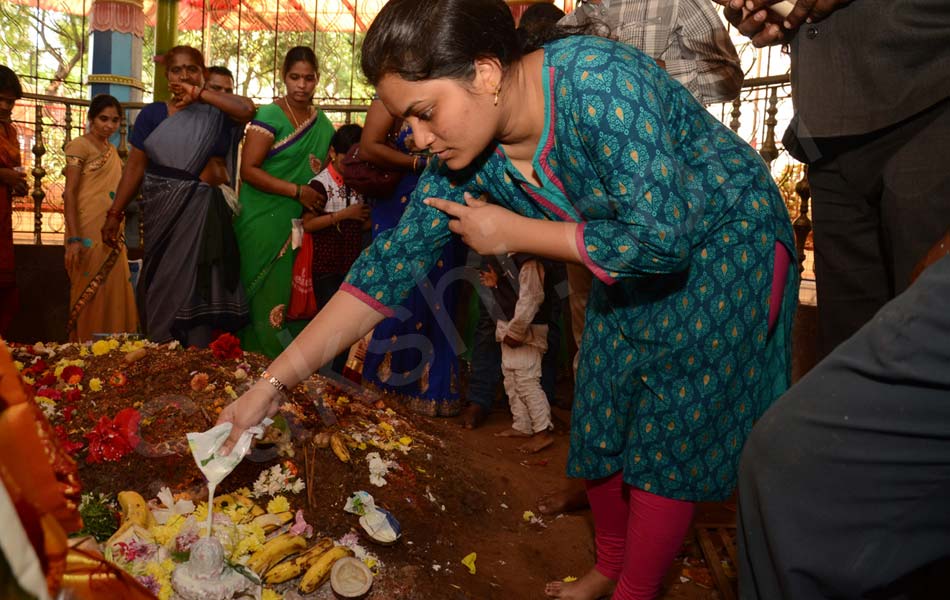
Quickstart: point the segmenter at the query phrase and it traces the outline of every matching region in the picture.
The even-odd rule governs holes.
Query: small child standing
[[[307,211],[302,217],[304,230],[312,236],[313,248],[312,272],[314,293],[319,307],[324,306],[340,287],[345,276],[363,248],[364,231],[368,231],[370,209],[361,195],[344,184],[342,174],[342,161],[352,146],[360,141],[362,126],[355,124],[348,124],[340,127],[331,138],[327,166],[308,183],[320,196],[326,199],[324,210],[320,212]],[[344,351],[332,361],[332,370],[339,374],[343,373],[347,355]]]
[[[500,437],[524,437],[532,439],[518,447],[523,453],[539,452],[553,443],[550,405],[540,383],[542,359],[547,348],[548,321],[552,299],[545,297],[544,288],[545,267],[541,259],[527,254],[516,253],[495,257],[484,257],[483,262],[484,269],[480,274],[481,283],[491,289],[495,302],[491,312],[496,321],[496,338],[501,344],[501,356],[504,385],[513,417],[512,429],[495,434]]]

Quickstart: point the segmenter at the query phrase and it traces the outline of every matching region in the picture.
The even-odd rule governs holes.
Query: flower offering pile
[[[481,483],[462,480],[458,461],[447,461],[441,442],[425,430],[424,422],[389,400],[356,386],[315,376],[297,387],[240,465],[220,484],[210,507],[205,480],[190,454],[186,434],[213,428],[222,409],[249,387],[267,364],[267,358],[242,351],[236,337],[225,335],[205,350],[131,339],[107,339],[85,344],[10,346],[18,369],[64,446],[77,461],[84,494],[80,510],[85,524],[81,534],[95,539],[105,557],[131,574],[156,597],[164,600],[179,597],[172,582],[175,569],[188,561],[193,545],[205,535],[210,511],[213,534],[223,549],[226,568],[247,576],[265,600],[333,597],[328,581],[334,563],[346,556],[360,560],[373,572],[373,585],[365,598],[439,598],[447,580],[467,576],[458,551],[432,524],[435,519],[456,528],[479,501]],[[344,510],[348,497],[369,489],[378,507],[399,520],[402,532],[397,542],[385,546],[367,535],[356,514]]]

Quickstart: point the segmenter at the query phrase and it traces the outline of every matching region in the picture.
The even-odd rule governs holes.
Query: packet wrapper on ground
[[[375,511],[375,504],[373,496],[364,491],[358,491],[348,498],[344,507],[344,511],[361,516]]]
[[[389,511],[377,507],[367,513],[359,519],[359,523],[369,536],[371,540],[377,543],[385,545],[393,544],[398,540],[401,535],[401,526],[394,516]]]
[[[233,425],[229,422],[222,423],[204,432],[193,432],[186,435],[190,449],[197,465],[205,476],[210,487],[214,487],[224,479],[241,461],[250,449],[252,438],[260,438],[263,434],[263,429],[273,421],[269,418],[264,420],[262,424],[245,430],[227,457],[219,455],[218,451],[230,434]]]

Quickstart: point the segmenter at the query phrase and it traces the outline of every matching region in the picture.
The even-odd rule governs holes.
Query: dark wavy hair
[[[518,25],[517,32],[523,48],[527,51],[538,48],[549,39],[550,30],[558,28],[557,22],[565,15],[564,11],[553,4],[543,3],[532,4],[521,16]]]
[[[362,127],[358,124],[353,123],[342,125],[334,134],[330,141],[330,145],[338,154],[346,154],[352,146],[360,142],[362,131]]]
[[[298,46],[291,48],[286,54],[282,65],[281,74],[281,78],[286,77],[287,72],[298,62],[307,62],[312,66],[316,74],[319,75],[319,62],[317,57],[312,48],[304,46]]]
[[[525,54],[538,48],[545,43],[581,31],[552,26],[531,40],[532,45],[526,46],[516,32],[512,13],[504,0],[389,0],[371,24],[362,46],[361,68],[369,83],[376,86],[384,75],[392,74],[408,81],[416,81],[443,78],[470,81],[474,75],[474,60],[482,58],[497,58],[505,70]]]
[[[163,55],[163,63],[166,69],[167,70],[172,58],[177,54],[184,54],[190,56],[198,66],[199,65],[203,72],[206,71],[204,56],[199,50],[193,47],[185,45],[179,45],[171,48]]]
[[[17,76],[14,71],[4,65],[0,65],[0,92],[5,92],[12,93],[16,99],[21,99],[23,93],[21,84]]]
[[[98,94],[91,101],[87,114],[87,120],[92,121],[97,116],[106,108],[111,107],[115,108],[120,117],[122,116],[122,107],[120,102],[114,97],[108,94]]]
[[[215,74],[225,76],[234,79],[234,75],[228,68],[224,66],[215,65],[207,68],[208,75]]]
[[[375,87],[385,74],[393,74],[410,81],[446,78],[469,81],[474,75],[474,60],[481,58],[497,58],[505,68],[523,55],[515,30],[513,17],[507,5],[501,0],[390,0],[378,14],[369,28],[362,47],[361,67],[366,78]]]

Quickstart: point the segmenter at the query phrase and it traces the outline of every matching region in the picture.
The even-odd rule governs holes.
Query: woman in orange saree
[[[12,229],[12,201],[14,196],[24,196],[27,191],[25,175],[19,170],[21,163],[18,137],[16,129],[12,123],[12,112],[15,102],[22,97],[22,89],[15,73],[7,67],[0,65],[0,335],[4,335],[18,308],[18,296],[15,277]]]

